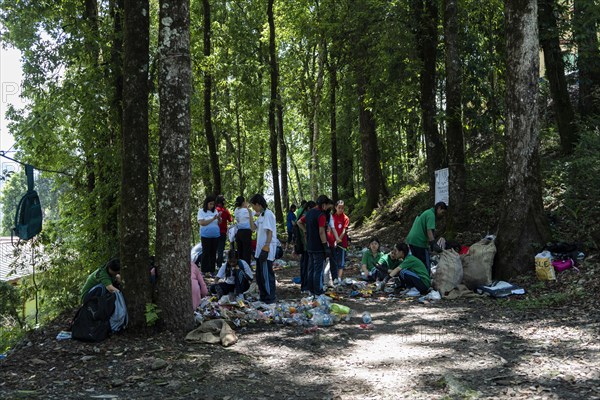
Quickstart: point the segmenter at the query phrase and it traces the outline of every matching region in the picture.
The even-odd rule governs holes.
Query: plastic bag
[[[548,251],[543,251],[535,256],[536,276],[537,274],[538,279],[546,281],[552,280],[556,280],[556,276],[554,268],[552,265],[552,254]]]

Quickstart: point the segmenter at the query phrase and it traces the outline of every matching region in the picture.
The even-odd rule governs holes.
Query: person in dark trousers
[[[252,232],[250,222],[250,218],[253,218],[254,213],[249,204],[243,196],[238,196],[235,201],[234,217],[237,230],[235,242],[239,258],[245,261],[249,265],[251,264],[252,256]]]
[[[224,256],[224,252],[227,239],[228,224],[232,222],[233,220],[232,216],[229,211],[225,206],[225,199],[223,195],[216,196],[215,207],[217,212],[220,216],[219,228],[220,234],[217,246],[217,267],[219,267],[223,264]]]
[[[218,283],[211,285],[210,290],[211,293],[218,295],[219,299],[222,296],[233,292],[238,300],[243,300],[243,293],[248,290],[253,279],[253,273],[248,263],[243,260],[239,259],[235,249],[230,249],[228,255],[227,262],[224,263],[219,270],[216,276],[219,280]]]
[[[294,233],[294,229],[293,229],[296,224],[296,220],[297,220],[295,213],[297,208],[295,204],[292,204],[289,209],[288,212],[286,220],[287,231],[288,235],[287,239],[286,248],[286,250],[291,243],[292,247],[294,244],[295,238]]]
[[[329,199],[326,195],[320,195],[316,200],[317,207],[313,208],[297,222],[301,230],[306,233],[307,249],[309,255],[308,268],[308,290],[314,295],[319,295],[324,293],[323,285],[324,263],[326,257],[329,256],[329,249],[326,236],[327,222],[327,210],[333,209],[333,201]]]
[[[300,269],[301,289],[301,293],[308,293],[308,282],[309,278],[308,273],[308,267],[309,257],[307,249],[306,236],[297,223],[294,228],[296,231],[296,235],[295,252],[300,255]],[[301,211],[297,218],[300,218],[307,214],[310,209],[316,207],[316,203],[312,200],[308,202],[304,201],[299,210]]]
[[[398,253],[398,257],[403,260],[399,266],[389,271],[389,277],[396,277],[400,288],[416,288],[423,295],[428,293],[431,282],[429,272],[421,260],[414,256],[409,254],[409,247],[404,243],[399,243],[394,246]]]
[[[437,202],[435,206],[422,212],[415,220],[409,233],[406,238],[406,241],[412,254],[421,260],[426,267],[430,272],[430,251],[435,252],[441,252],[442,250],[437,244],[435,239],[436,219],[444,216],[448,207],[444,202]]]
[[[199,209],[197,217],[198,222],[200,225],[200,234],[203,252],[201,266],[201,270],[205,275],[211,278],[215,271],[218,242],[220,235],[219,223],[220,221],[220,216],[215,207],[215,196],[207,196],[204,201],[202,208]]]
[[[266,201],[263,196],[259,194],[255,194],[249,201],[258,217],[255,222],[252,217],[250,219],[251,229],[257,231],[257,241],[255,253],[256,263],[256,280],[259,290],[260,301],[269,304],[276,302],[276,284],[275,275],[273,269],[273,263],[278,245],[276,221],[275,216],[272,211],[268,209]]]

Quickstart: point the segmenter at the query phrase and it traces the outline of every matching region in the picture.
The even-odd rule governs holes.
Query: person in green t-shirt
[[[421,260],[426,267],[428,272],[430,269],[430,258],[429,251],[438,252],[443,251],[437,244],[435,240],[436,217],[441,217],[446,213],[448,206],[443,202],[437,202],[435,206],[422,212],[419,216],[417,216],[406,239],[406,243],[408,244],[411,254]]]
[[[117,258],[113,258],[104,265],[90,274],[81,290],[81,302],[83,303],[86,295],[93,287],[99,284],[103,284],[110,293],[120,292],[119,287],[121,282],[120,271],[120,260]]]
[[[392,270],[389,274],[392,277],[397,277],[397,282],[401,288],[416,288],[423,295],[429,291],[431,283],[429,273],[422,261],[409,253],[408,245],[404,243],[398,243],[395,247],[399,253],[399,257],[403,260],[399,266]]]
[[[363,278],[370,282],[377,280],[378,272],[376,265],[380,263],[381,259],[384,255],[380,250],[380,242],[375,236],[369,239],[368,247],[366,251],[364,251],[363,256],[361,262],[361,274]]]
[[[394,248],[387,254],[385,254],[381,257],[379,262],[375,266],[378,272],[377,275],[377,291],[381,290],[388,281],[390,277],[389,273],[400,265],[401,261],[401,253],[395,245]]]

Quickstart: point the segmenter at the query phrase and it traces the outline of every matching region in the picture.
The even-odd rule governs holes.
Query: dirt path
[[[530,304],[550,289],[531,284],[533,288],[525,298],[500,301],[487,298],[469,298],[424,305],[413,299],[366,298],[341,300],[360,315],[367,309],[373,315],[374,330],[360,329],[361,317],[307,334],[304,328],[256,323],[237,331],[239,342],[231,347],[189,344],[168,334],[142,338],[127,334],[117,335],[97,345],[55,340],[61,322],[33,334],[22,347],[0,362],[0,398],[79,399],[91,398],[148,399],[447,399],[455,398],[590,399],[600,399],[600,318],[597,301],[581,301],[581,308],[567,299],[560,304],[531,309],[513,305]],[[551,291],[579,284],[587,297],[589,291],[597,289],[596,280],[590,280],[600,269],[595,265],[580,275],[566,275]],[[298,271],[291,268],[278,272],[279,298],[297,298],[299,289],[290,280]]]

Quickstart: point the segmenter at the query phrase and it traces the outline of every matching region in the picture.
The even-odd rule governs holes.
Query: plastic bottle
[[[362,319],[365,324],[370,324],[372,321],[372,317],[370,313],[366,311],[365,311],[362,316]]]

